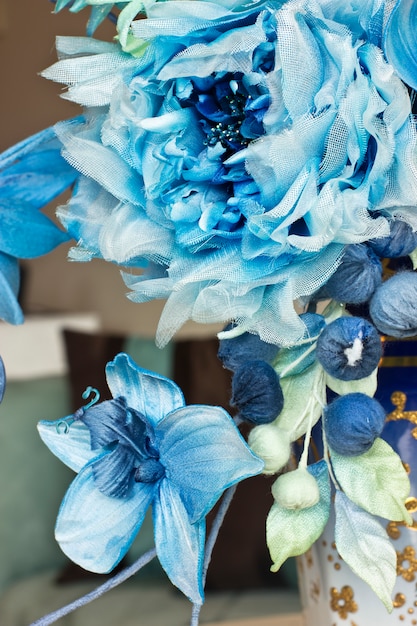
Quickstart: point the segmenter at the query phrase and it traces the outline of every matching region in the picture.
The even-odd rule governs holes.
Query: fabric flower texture
[[[56,422],[40,422],[39,427],[40,436],[54,454],[78,473],[63,501],[56,524],[56,537],[63,551],[74,561],[88,570],[105,573],[112,570],[126,553],[141,526],[148,508],[152,506],[155,531],[155,544],[158,557],[170,580],[195,604],[203,603],[202,567],[204,559],[205,517],[225,489],[239,481],[262,471],[263,462],[251,452],[228,414],[222,408],[207,406],[186,406],[180,389],[170,380],[140,368],[123,352],[106,366],[107,380],[114,399],[77,411],[72,417]]]
[[[155,298],[167,299],[157,334],[158,344],[164,344],[188,318],[202,323],[235,321],[227,337],[249,331],[274,344],[291,345],[302,337],[306,328],[292,306],[297,298],[307,299],[324,285],[340,263],[345,246],[389,235],[391,219],[401,219],[417,230],[417,171],[415,165],[416,136],[408,91],[375,42],[375,23],[342,2],[298,1],[258,3],[243,7],[239,4],[168,0],[162,3],[147,3],[146,18],[131,22],[129,48],[88,38],[58,38],[57,47],[60,60],[43,75],[70,87],[64,97],[85,106],[85,120],[60,123],[56,128],[66,159],[82,174],[71,202],[58,215],[78,244],[71,258],[84,261],[97,256],[130,268],[125,277],[132,301],[143,302]],[[137,276],[134,269],[146,266]]]
[[[47,129],[20,143],[0,155],[0,287],[0,319],[14,324],[23,323],[23,314],[17,299],[20,278],[18,260],[37,257],[49,252],[62,243],[68,240],[68,235],[60,229],[45,215],[41,213],[40,209],[69,187],[77,177],[77,173],[62,157],[60,151],[61,146],[52,129]]]

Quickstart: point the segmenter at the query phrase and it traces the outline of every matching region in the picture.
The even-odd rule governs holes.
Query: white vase
[[[306,626],[413,626],[417,626],[417,341],[401,341],[385,340],[384,356],[380,365],[377,397],[388,412],[386,424],[382,436],[398,452],[409,474],[411,485],[411,492],[406,504],[415,519],[411,527],[381,519],[397,553],[397,577],[393,595],[393,609],[390,614],[374,593],[340,558],[334,543],[334,521],[331,517],[323,534],[307,553],[297,559],[299,583]]]

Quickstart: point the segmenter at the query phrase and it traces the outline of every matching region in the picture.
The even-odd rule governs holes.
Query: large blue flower
[[[149,264],[140,276],[125,275],[133,301],[168,298],[156,339],[163,345],[188,317],[199,322],[235,322],[233,333],[256,332],[266,341],[289,345],[304,335],[305,327],[293,309],[293,300],[307,298],[323,285],[335,270],[346,245],[389,234],[389,219],[401,218],[417,229],[417,171],[415,165],[416,134],[407,89],[386,60],[372,33],[374,20],[340,2],[264,1],[243,9],[209,2],[167,0],[162,3],[149,3],[146,19],[134,21],[131,28],[136,40],[135,56],[124,53],[119,45],[89,40],[59,39],[58,46],[62,59],[44,75],[70,85],[67,97],[89,108],[85,122],[58,125],[57,129],[67,160],[83,174],[74,197],[60,218],[80,245],[72,257],[86,261],[94,256],[134,267]]]
[[[202,568],[204,555],[205,517],[226,488],[239,481],[262,471],[263,462],[252,454],[228,414],[220,407],[200,406],[186,406],[180,389],[168,379],[140,368],[123,352],[106,366],[107,380],[114,399],[77,412],[65,421],[39,423],[39,432],[45,443],[61,460],[78,473],[63,501],[56,524],[56,538],[65,553],[84,568],[97,572],[109,572],[126,553],[141,526],[149,505],[153,510],[157,555],[171,581],[196,604],[203,602]]]
[[[73,183],[79,174],[61,157],[61,146],[52,129],[47,129],[27,139],[0,155],[0,318],[12,323],[22,323],[23,315],[17,300],[19,285],[19,272],[18,259],[32,258],[45,254],[63,242],[68,240],[68,235],[57,227],[52,221],[39,210]]]

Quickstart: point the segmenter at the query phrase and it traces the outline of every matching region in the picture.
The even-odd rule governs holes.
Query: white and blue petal
[[[153,511],[154,517],[154,524],[155,544],[159,561],[173,584],[177,587],[195,604],[201,605],[204,601],[203,578],[203,571],[205,536],[205,521],[192,524],[189,518],[188,512],[175,486],[167,479],[162,479],[159,486],[159,497],[155,498]]]
[[[173,484],[180,495],[192,523],[202,520],[215,504],[225,489],[239,481],[260,473],[263,468],[263,462],[253,454],[242,437],[230,416],[220,407],[196,405],[178,409],[167,416],[156,428],[156,439],[159,445],[160,459],[166,470],[167,479]]]
[[[383,43],[384,51],[389,61],[394,67],[402,79],[413,89],[417,89],[417,44],[415,30],[417,18],[417,6],[414,0],[397,0],[388,20],[385,31]]]
[[[38,424],[38,431],[41,438],[54,455],[58,457],[61,461],[77,473],[90,461],[97,456],[97,450],[91,450],[90,432],[87,426],[78,420],[72,423],[72,415],[61,420],[53,421],[42,420]]]
[[[185,402],[182,392],[174,382],[164,376],[151,372],[140,367],[125,353],[120,353],[113,361],[107,364],[106,373],[108,385],[114,397],[124,396],[128,405],[134,409],[154,425],[161,421],[167,414],[176,409],[184,406]]]
[[[133,483],[128,497],[116,498],[104,495],[96,487],[93,469],[94,459],[77,476],[70,486],[61,505],[56,525],[55,536],[63,552],[73,561],[85,569],[99,573],[106,573],[112,570],[127,552],[142,524],[147,510],[154,495],[155,485],[147,483]]]

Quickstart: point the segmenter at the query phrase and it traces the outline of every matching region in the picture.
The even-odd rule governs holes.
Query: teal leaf
[[[275,502],[272,507],[267,517],[266,528],[267,543],[273,563],[271,571],[276,572],[288,557],[300,555],[307,551],[319,537],[323,531],[328,519],[330,507],[331,493],[327,466],[326,461],[322,460],[308,468],[309,472],[313,475],[319,485],[320,499],[318,503],[312,507],[301,509],[286,509]]]
[[[284,398],[284,406],[278,418],[274,423],[279,427],[291,433],[291,440],[294,441],[304,434],[310,424],[314,425],[320,417],[322,412],[322,407],[325,403],[326,397],[325,373],[321,365],[317,362],[302,373],[281,379],[281,386]]]
[[[373,517],[351,502],[347,496],[341,492],[337,490],[335,501],[336,520],[335,525],[335,538],[337,549],[341,557],[352,570],[357,575],[368,584],[384,604],[390,613],[393,607],[391,596],[396,579],[396,567],[397,561],[396,552],[381,524]]]
[[[345,395],[349,393],[362,393],[372,397],[374,396],[377,388],[377,377],[378,369],[376,368],[370,375],[364,378],[356,380],[346,381],[335,378],[326,373],[326,384],[331,390],[339,395]]]
[[[341,488],[353,502],[371,514],[395,521],[404,521],[407,525],[412,523],[411,516],[405,506],[405,501],[409,494],[410,487],[409,480],[400,458],[391,447],[391,446],[379,437],[367,452],[358,456],[343,456],[331,451],[331,458],[333,469],[337,480]]]

